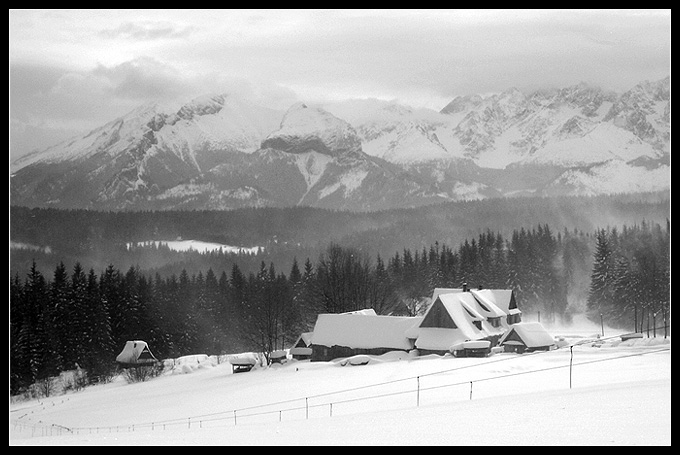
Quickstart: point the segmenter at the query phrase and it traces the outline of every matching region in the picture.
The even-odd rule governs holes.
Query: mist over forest
[[[670,217],[670,195],[666,193],[639,194],[585,197],[505,198],[446,203],[416,208],[359,213],[303,207],[241,209],[230,211],[133,211],[127,212],[43,209],[10,206],[10,273],[25,276],[34,261],[41,272],[49,274],[60,261],[71,269],[77,261],[84,268],[100,272],[110,265],[123,269],[133,266],[150,273],[178,274],[185,268],[190,274],[210,268],[216,271],[227,270],[235,263],[246,273],[258,271],[261,262],[272,263],[283,269],[288,268],[295,257],[300,262],[317,259],[331,243],[358,249],[370,257],[390,257],[406,248],[420,250],[437,242],[455,248],[489,230],[507,237],[516,229],[548,225],[554,232],[577,231],[593,236],[597,229],[640,223],[644,221],[665,224]],[[261,247],[257,254],[178,252],[163,246],[128,247],[129,243],[179,239],[199,240],[241,247]]]

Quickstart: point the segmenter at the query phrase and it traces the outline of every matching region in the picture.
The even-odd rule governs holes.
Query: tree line
[[[488,230],[454,248],[437,242],[424,249],[403,249],[384,259],[379,254],[373,257],[357,248],[331,243],[314,263],[309,257],[301,265],[295,257],[286,272],[262,261],[257,271],[243,272],[236,262],[228,269],[215,274],[212,268],[191,275],[185,269],[175,275],[148,274],[134,266],[124,272],[110,265],[98,275],[92,268],[87,272],[77,262],[71,272],[60,262],[51,277],[45,277],[34,264],[23,279],[17,274],[10,277],[10,384],[12,393],[18,393],[32,383],[78,366],[87,371],[91,382],[108,376],[116,369],[114,359],[128,340],[146,340],[157,358],[172,358],[195,353],[218,354],[256,350],[265,353],[290,347],[301,333],[312,329],[318,313],[339,313],[373,307],[378,314],[422,315],[435,287],[458,287],[513,288],[520,309],[526,313],[541,312],[543,318],[569,320],[572,311],[580,311],[579,302],[586,302],[591,315],[606,311],[609,323],[633,324],[629,318],[632,302],[660,306],[669,303],[669,226],[664,230],[657,224],[645,223],[639,226],[600,230],[594,236],[576,230],[554,233],[547,224],[513,231],[511,238]]]
[[[599,229],[596,234],[596,241],[587,307],[592,319],[596,319],[600,315],[608,321],[629,326],[633,323],[635,331],[642,332],[645,327],[649,327],[651,320],[660,321],[654,325],[668,324],[662,320],[670,317],[670,221],[665,228],[658,224],[643,222],[639,225],[625,226],[620,230],[615,228]]]

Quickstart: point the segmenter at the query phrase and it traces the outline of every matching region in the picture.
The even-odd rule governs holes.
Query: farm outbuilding
[[[510,329],[503,335],[499,341],[499,345],[503,346],[506,351],[522,352],[540,350],[548,350],[555,345],[555,340],[545,329],[539,322],[527,322],[512,325]]]
[[[311,343],[312,345],[312,338],[313,332],[303,332],[298,338],[294,344],[292,348],[289,349],[289,353],[293,359],[300,360],[306,360],[311,358],[312,352]]]
[[[414,325],[419,324],[422,318],[377,315],[373,310],[363,310],[358,312],[337,314],[319,314],[313,332],[311,361],[328,361],[336,358],[353,356],[361,354],[380,355],[390,351],[403,351],[408,352],[414,348],[414,339],[407,337],[407,333]]]
[[[135,341],[127,341],[123,349],[116,358],[116,362],[122,366],[127,367],[136,367],[154,364],[158,360],[154,357],[145,341],[137,340]]]
[[[255,358],[247,357],[238,357],[229,359],[229,361],[232,366],[232,373],[246,372],[250,371],[257,363],[257,361]]]

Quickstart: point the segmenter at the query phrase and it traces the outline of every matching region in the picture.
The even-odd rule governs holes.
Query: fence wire
[[[573,347],[620,337],[615,336],[584,339],[562,347],[548,351],[537,351],[516,356],[480,362],[413,376],[355,387],[262,404],[210,413],[157,421],[144,422],[127,425],[87,427],[67,427],[49,423],[31,424],[15,421],[11,423],[16,431],[31,431],[31,436],[51,436],[69,434],[134,431],[145,429],[156,430],[164,430],[172,426],[183,425],[188,428],[203,427],[203,423],[222,422],[236,426],[241,419],[277,413],[280,422],[284,413],[305,410],[305,419],[309,418],[309,409],[328,407],[331,418],[334,405],[344,404],[408,394],[416,394],[416,404],[405,408],[420,406],[420,393],[422,392],[466,385],[470,387],[470,400],[472,399],[473,383],[493,380],[560,369],[570,368],[570,389],[571,387],[571,372],[574,366],[578,366],[670,351],[670,347],[655,349],[634,353],[573,363]],[[421,378],[515,360],[525,359],[530,356],[551,354],[567,348],[571,350],[571,358],[568,365],[559,365],[531,370],[459,381],[425,387],[419,386]],[[368,396],[331,400],[310,404],[310,400],[314,400],[409,381],[416,381],[416,387],[405,390],[373,394]],[[264,410],[274,406],[274,410]]]

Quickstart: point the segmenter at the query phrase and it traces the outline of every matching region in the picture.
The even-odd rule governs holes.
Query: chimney
[[[467,283],[463,283],[462,287],[462,291],[464,292],[468,292],[468,290]]]
[[[482,290],[483,288],[482,284],[479,284],[478,286],[478,290]]]

